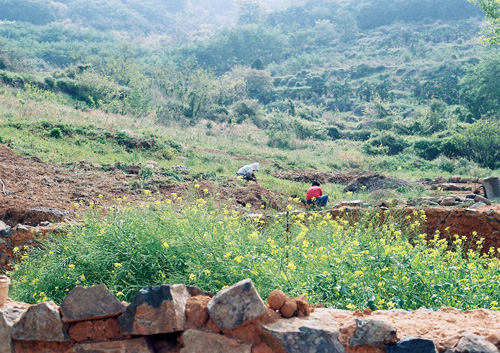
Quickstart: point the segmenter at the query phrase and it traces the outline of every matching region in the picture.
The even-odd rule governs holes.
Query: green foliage
[[[365,153],[372,155],[384,154],[387,155],[395,155],[400,153],[409,146],[408,142],[403,138],[393,134],[394,133],[382,133],[377,136],[372,138],[363,144],[362,148]]]
[[[378,212],[363,212],[355,220],[346,216],[333,220],[331,215],[311,214],[311,220],[304,214],[282,217],[263,225],[224,207],[217,207],[210,195],[202,194],[195,203],[180,203],[173,194],[172,200],[153,202],[141,209],[129,207],[113,209],[105,216],[100,216],[95,204],[83,211],[79,205],[77,212],[85,212],[86,223],[68,227],[67,234],[41,239],[41,246],[30,248],[11,275],[12,281],[10,295],[15,300],[36,303],[50,299],[60,303],[67,293],[77,285],[89,286],[104,283],[119,299],[130,301],[142,287],[167,283],[184,283],[214,292],[245,278],[251,278],[260,294],[266,297],[272,289],[280,289],[290,296],[305,295],[311,303],[319,303],[341,309],[417,309],[421,307],[434,308],[449,306],[465,310],[479,307],[495,309],[500,299],[498,273],[500,262],[493,254],[480,256],[481,241],[465,242],[465,238],[422,234],[419,225],[425,222],[425,214],[416,212],[407,222],[399,214],[386,212],[382,220]]]
[[[61,130],[58,128],[54,128],[50,131],[49,136],[57,139],[62,138],[63,135],[62,134]]]
[[[470,2],[478,5],[484,12],[487,18],[489,26],[486,31],[486,38],[489,43],[493,45],[498,45],[500,42],[500,5],[498,1],[492,0],[469,0]]]
[[[500,112],[500,56],[494,55],[483,59],[480,63],[475,66],[470,67],[460,83],[460,93],[464,103],[476,119],[486,116],[493,115],[497,116]]]
[[[453,141],[459,154],[472,160],[484,167],[494,169],[500,167],[500,122],[496,121],[478,121],[469,126],[462,132],[455,134]]]

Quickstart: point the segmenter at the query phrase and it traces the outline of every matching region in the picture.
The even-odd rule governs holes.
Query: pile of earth
[[[322,184],[329,183],[343,184],[347,184],[356,179],[366,175],[367,173],[363,171],[359,170],[355,170],[347,173],[333,173],[310,171],[300,171],[284,173],[278,173],[270,174],[274,177],[281,179],[305,183],[311,183],[315,180]]]
[[[397,189],[403,187],[407,188],[411,186],[410,183],[403,179],[383,175],[379,174],[372,174],[359,177],[352,181],[344,188],[344,192],[357,192],[365,190],[370,191],[384,189]]]
[[[151,176],[148,180],[140,173],[142,166],[119,164],[103,166],[86,162],[68,163],[55,166],[46,163],[38,158],[21,156],[0,144],[0,219],[12,226],[19,224],[36,225],[44,221],[58,222],[71,219],[74,215],[75,204],[80,203],[87,205],[91,203],[106,208],[115,204],[118,198],[126,198],[131,202],[144,202],[144,189],[161,193],[154,197],[169,198],[173,192],[180,196],[184,196],[190,193],[198,192],[200,197],[214,196],[217,202],[231,202],[235,208],[249,205],[254,210],[264,207],[282,210],[285,206],[285,196],[274,193],[257,184],[240,182],[227,177],[220,177],[217,183],[201,175],[188,177],[178,181],[174,176],[186,173],[178,168],[164,169],[152,166]],[[195,192],[195,180],[200,180],[201,187]],[[201,191],[206,189],[210,190],[209,195]]]

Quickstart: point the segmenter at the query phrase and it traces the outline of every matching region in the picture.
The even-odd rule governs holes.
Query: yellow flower
[[[146,189],[144,191],[145,196],[146,195],[150,195],[151,193],[151,191]]]
[[[196,189],[200,188],[200,186],[197,182],[194,186]]]
[[[242,256],[238,256],[233,259],[238,263],[241,263],[243,259],[243,258]]]
[[[287,205],[287,207],[286,207],[288,211],[291,211],[292,210],[292,206],[291,205]]]
[[[204,270],[204,272],[206,275],[210,275],[211,273],[211,271],[209,270]]]
[[[195,281],[196,275],[192,274],[191,274],[189,276],[189,280],[193,281],[194,279]]]
[[[168,248],[169,246],[170,245],[166,242],[163,242],[162,246],[165,248]]]
[[[294,261],[290,261],[288,265],[287,264],[287,268],[291,271],[295,271],[296,269],[296,267],[294,263],[292,262]]]
[[[70,264],[67,266],[71,269],[74,269],[75,267],[75,265],[74,264]]]
[[[122,266],[122,264],[120,263],[114,263],[114,267],[117,268],[123,267]]]
[[[117,292],[116,296],[125,296],[124,293],[123,294],[120,290],[119,292]]]
[[[206,195],[207,194],[209,193],[209,190],[205,188],[203,191]]]

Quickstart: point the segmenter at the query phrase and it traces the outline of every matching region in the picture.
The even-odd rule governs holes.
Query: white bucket
[[[2,306],[6,301],[8,294],[9,287],[10,283],[10,279],[6,276],[2,275],[0,275],[0,306]]]

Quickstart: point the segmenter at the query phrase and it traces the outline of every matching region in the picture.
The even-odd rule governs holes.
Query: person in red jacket
[[[306,200],[307,204],[312,205],[314,204],[320,207],[322,207],[326,206],[328,200],[328,196],[327,195],[323,195],[322,189],[320,187],[320,183],[316,180],[312,182],[312,186],[308,189],[306,197]]]

